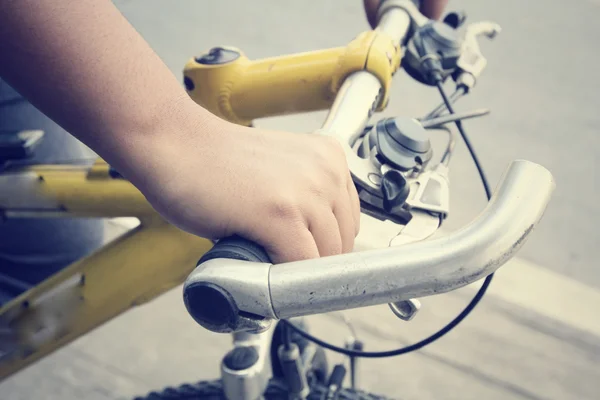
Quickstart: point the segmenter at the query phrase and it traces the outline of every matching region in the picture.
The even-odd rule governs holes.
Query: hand
[[[449,0],[421,0],[421,5],[420,10],[427,18],[438,20],[441,16],[444,9],[448,1]],[[375,28],[377,21],[376,22],[377,14],[377,10],[382,0],[363,0],[364,6],[368,21],[371,27]]]
[[[193,102],[178,80],[111,2],[55,0],[3,2],[0,20],[0,75],[43,112],[91,148],[132,182],[167,220],[186,231],[209,238],[220,238],[237,234],[262,244],[276,263],[331,255],[351,251],[359,226],[359,201],[340,145],[331,138],[245,128],[222,121]],[[33,53],[45,62],[41,69],[30,61]]]
[[[159,140],[143,153],[152,155],[149,159],[128,164],[134,168],[145,167],[125,174],[136,178],[131,180],[143,193],[155,209],[170,222],[184,230],[208,238],[220,238],[236,234],[257,242],[267,250],[273,262],[278,263],[327,256],[351,251],[359,229],[360,209],[358,197],[348,169],[344,151],[335,139],[315,134],[297,134],[242,127],[219,120],[179,134],[180,139]]]

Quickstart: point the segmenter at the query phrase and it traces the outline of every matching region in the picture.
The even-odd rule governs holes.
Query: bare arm
[[[426,17],[437,20],[440,18],[449,0],[421,0],[420,10]],[[374,28],[376,24],[376,20],[377,10],[382,0],[363,0],[365,10],[369,24]]]
[[[216,238],[238,233],[265,246],[275,262],[297,260],[351,251],[359,226],[359,200],[348,170],[344,151],[336,140],[318,135],[302,135],[241,127],[225,122],[194,103],[164,64],[109,0],[3,0],[0,8],[0,75],[37,107],[112,164],[142,192],[158,212],[176,226],[200,236]]]
[[[119,12],[110,0],[54,0],[50,1],[32,0],[2,1],[0,17],[0,75],[38,108],[110,162],[121,165],[131,153],[128,149],[148,135],[171,130],[174,122],[186,115],[181,109],[192,107],[189,98],[175,77],[148,45]],[[209,123],[212,116],[200,107],[195,107],[193,117],[198,119],[193,124]]]

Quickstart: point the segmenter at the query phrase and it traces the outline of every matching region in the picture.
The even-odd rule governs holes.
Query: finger
[[[427,17],[435,20],[439,20],[449,0],[424,0],[421,5],[421,12]]]
[[[279,229],[271,230],[270,235],[259,241],[263,246],[269,255],[274,264],[312,259],[319,257],[319,251],[312,233],[308,230],[306,226],[302,225],[295,229],[291,229],[284,227],[288,229]]]
[[[322,257],[333,255],[340,254],[342,250],[342,242],[338,220],[330,208],[323,207],[321,212],[314,215],[309,222],[309,229],[313,237],[319,252],[319,256]]]
[[[355,219],[350,199],[347,195],[346,189],[344,187],[342,196],[335,205],[333,212],[336,218],[342,244],[342,252],[347,253],[353,250],[354,246],[354,240],[356,236]]]
[[[360,206],[360,201],[356,187],[352,179],[350,172],[349,172],[347,185],[348,193],[350,199],[351,211],[353,216],[355,228],[355,238],[359,234],[360,228],[361,211]]]
[[[367,17],[367,19],[369,23],[372,28],[376,28],[375,27],[377,23],[377,11],[380,4],[381,0],[363,0],[364,7]]]

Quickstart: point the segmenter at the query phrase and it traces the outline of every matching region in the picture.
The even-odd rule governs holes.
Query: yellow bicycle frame
[[[64,165],[38,165],[0,174],[0,216],[11,217],[25,216],[38,218],[69,217],[137,217],[141,222],[140,226],[61,271],[3,306],[0,310],[0,381],[132,307],[146,302],[182,283],[195,266],[198,259],[213,246],[211,241],[184,232],[164,221],[152,208],[140,192],[127,181],[111,176],[109,166],[101,159],[91,167]],[[196,102],[215,114],[234,123],[249,125],[257,118],[328,109],[345,77],[356,71],[365,70],[374,74],[382,83],[382,92],[376,110],[385,108],[392,76],[400,66],[400,46],[388,36],[376,30],[362,33],[345,47],[251,61],[242,54],[232,62],[216,65],[205,65],[190,59],[184,70],[189,94]],[[25,204],[44,204],[34,209],[22,208],[7,200],[13,195]],[[9,187],[16,180],[26,181],[25,186]]]

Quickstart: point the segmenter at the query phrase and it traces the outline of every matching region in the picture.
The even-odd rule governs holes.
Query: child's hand
[[[263,245],[275,263],[332,255],[352,251],[355,237],[359,231],[360,209],[357,192],[351,179],[343,149],[334,139],[314,134],[297,134],[242,127],[218,120],[211,126],[203,125],[196,130],[179,134],[179,140],[165,134],[166,139],[145,150],[148,158],[129,165],[144,166],[144,170],[134,171],[138,186],[156,210],[172,223],[185,230],[204,237],[219,238],[237,234]]]
[[[423,15],[431,19],[438,20],[441,16],[443,11],[447,4],[448,0],[421,0],[420,3],[421,3],[420,10]],[[368,21],[372,28],[376,27],[377,21],[377,10],[382,0],[363,0],[364,6]]]

